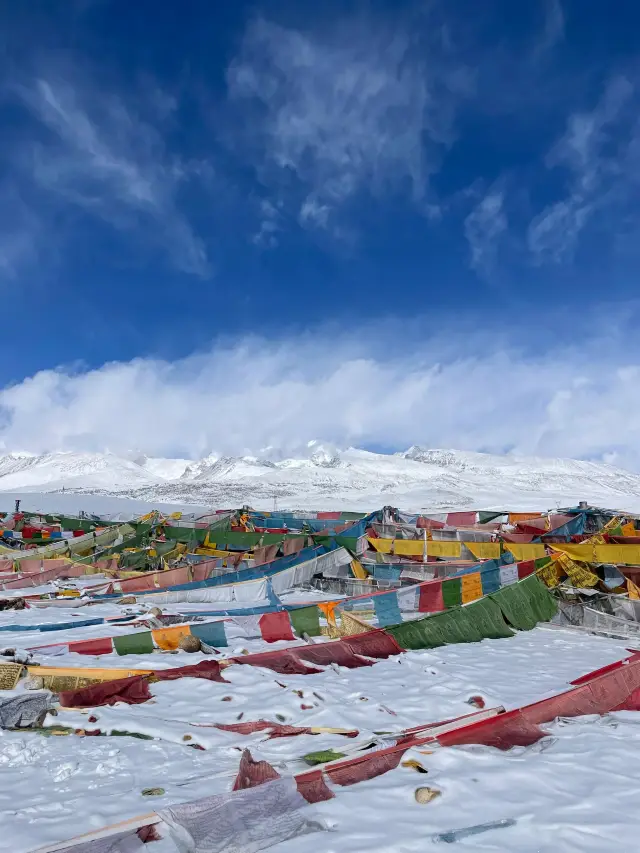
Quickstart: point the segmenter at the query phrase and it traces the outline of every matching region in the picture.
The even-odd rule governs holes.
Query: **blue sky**
[[[634,329],[640,227],[639,8],[628,0],[610,4],[572,0],[405,2],[189,2],[185,4],[86,0],[55,3],[3,4],[1,24],[0,277],[6,315],[0,338],[0,438],[6,449],[139,449],[158,454],[253,451],[271,442],[293,448],[318,435],[339,443],[403,448],[407,443],[604,458],[635,466],[640,415]]]

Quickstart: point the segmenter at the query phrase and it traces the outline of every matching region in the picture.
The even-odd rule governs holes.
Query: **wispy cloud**
[[[203,277],[211,271],[205,245],[195,232],[179,203],[180,191],[200,165],[186,163],[169,151],[164,140],[164,123],[175,107],[172,97],[148,87],[135,104],[129,105],[119,96],[107,93],[76,76],[73,80],[52,73],[12,87],[12,91],[28,109],[39,126],[37,135],[31,134],[27,144],[11,154],[15,166],[20,166],[22,177],[60,203],[71,204],[127,233],[131,239],[162,247],[174,268]]]
[[[528,231],[528,245],[536,261],[561,261],[572,254],[582,231],[594,216],[625,204],[629,197],[637,192],[638,172],[637,153],[640,137],[640,129],[635,117],[636,87],[627,77],[620,76],[610,81],[593,112],[576,112],[570,116],[565,133],[549,153],[546,163],[550,170],[568,169],[568,195],[545,207],[531,222]]]
[[[375,196],[402,191],[419,201],[427,196],[430,174],[438,169],[442,150],[451,140],[457,103],[470,90],[470,77],[464,68],[450,64],[434,39],[429,52],[404,29],[343,21],[330,32],[313,34],[285,28],[258,17],[248,28],[239,54],[226,73],[231,104],[243,112],[249,132],[245,150],[261,179],[283,198],[303,226],[327,227],[333,214],[364,193]]]
[[[257,338],[246,339],[176,362],[141,359],[85,371],[44,371],[0,392],[0,440],[5,448],[41,451],[60,449],[121,451],[136,448],[154,455],[185,455],[197,457],[211,450],[229,453],[257,452],[266,445],[293,452],[311,438],[320,437],[341,446],[371,444],[402,447],[417,443],[429,446],[585,458],[616,454],[619,460],[640,469],[637,435],[640,430],[640,406],[637,390],[640,379],[640,350],[619,345],[625,331],[618,327],[593,335],[586,332],[579,347],[556,344],[545,348],[538,338],[534,352],[526,353],[503,326],[474,334],[447,325],[433,338],[423,328],[410,331],[406,325],[353,329],[347,334],[329,328],[273,342]],[[394,352],[387,342],[405,336],[403,352]]]
[[[485,195],[466,218],[464,224],[465,235],[471,250],[471,266],[479,272],[486,274],[490,273],[496,259],[500,239],[508,229],[508,221],[504,209],[504,193],[496,189],[492,189]]]
[[[565,32],[565,15],[562,3],[558,0],[545,0],[544,5],[545,16],[543,29],[537,40],[534,50],[533,59],[539,59],[546,53],[555,47],[563,40]]]
[[[8,182],[0,189],[0,278],[16,279],[25,268],[37,262],[43,243],[42,224],[36,213],[23,201],[16,186]]]
[[[278,244],[278,233],[281,228],[280,220],[281,216],[277,206],[272,203],[269,199],[261,199],[259,203],[260,223],[258,230],[252,237],[252,241],[255,245],[267,248],[275,248]]]

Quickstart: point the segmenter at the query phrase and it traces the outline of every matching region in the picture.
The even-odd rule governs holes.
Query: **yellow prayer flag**
[[[539,578],[544,582],[546,586],[552,588],[558,585],[559,579],[559,575],[558,566],[552,558],[547,563],[536,571]]]
[[[554,543],[549,545],[550,549],[557,554],[563,554],[574,560],[585,562],[596,562],[596,555],[595,553],[596,545],[589,542],[584,542],[577,544]]]
[[[603,544],[588,542],[584,542],[577,544],[553,544],[549,546],[554,552],[563,553],[575,560],[588,563],[605,563],[635,565],[640,564],[640,545],[607,543]]]
[[[401,539],[386,539],[370,537],[368,540],[371,546],[379,553],[387,554],[392,553],[398,556],[422,556],[424,551],[424,539],[415,540]],[[431,540],[426,542],[428,556],[447,557],[460,557],[462,543],[456,540]]]
[[[599,582],[599,577],[584,567],[570,561],[566,567],[567,574],[573,586],[577,588],[587,588],[596,586]]]
[[[587,588],[596,586],[600,580],[597,575],[585,567],[575,562],[566,554],[559,554],[556,558],[556,562],[566,574],[574,587],[581,588]]]
[[[629,599],[634,600],[640,600],[640,589],[634,582],[627,578],[627,587]]]
[[[423,540],[411,540],[397,539],[393,541],[393,554],[400,556],[422,556],[424,547],[424,543]],[[432,543],[428,543],[430,547]]]
[[[462,544],[470,551],[476,559],[498,559],[500,556],[500,543],[496,542],[463,542]]]
[[[427,553],[429,556],[442,557],[461,557],[461,542],[454,540],[441,540],[443,541],[432,540],[427,543]],[[416,544],[423,546],[422,541]],[[421,554],[422,550],[417,553]]]
[[[359,579],[363,580],[368,578],[368,574],[361,564],[358,560],[354,558],[351,562],[351,568],[354,576]]]
[[[529,543],[525,544],[505,543],[505,548],[511,553],[517,561],[525,561],[543,558],[546,554],[545,546],[541,543]]]
[[[636,565],[640,564],[640,545],[626,544],[621,545],[613,544],[595,545],[596,562],[605,563]]]
[[[189,636],[191,632],[189,626],[174,626],[166,628],[152,630],[152,635],[155,645],[164,650],[175,650],[179,648],[180,640],[185,636]]]
[[[480,572],[475,572],[461,576],[461,600],[463,604],[474,601],[482,597],[482,585]]]
[[[524,521],[536,519],[543,517],[541,512],[515,512],[510,514],[509,512],[508,519],[509,524],[516,524],[521,521]]]
[[[382,553],[390,553],[392,544],[394,540],[388,539],[384,539],[373,537],[368,537],[368,542],[377,552]]]

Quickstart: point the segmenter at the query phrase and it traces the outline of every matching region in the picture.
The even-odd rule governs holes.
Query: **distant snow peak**
[[[220,457],[220,454],[212,453],[197,461],[189,462],[180,477],[185,480],[194,480],[214,465]]]
[[[316,466],[324,468],[335,468],[341,466],[341,456],[340,452],[333,444],[315,439],[308,442],[307,447],[309,454],[309,458]]]
[[[417,445],[413,445],[407,450],[398,455],[404,458],[424,463],[438,465],[444,467],[453,467],[460,469],[465,467],[465,463],[461,457],[460,453],[451,450],[433,449],[425,449]]]

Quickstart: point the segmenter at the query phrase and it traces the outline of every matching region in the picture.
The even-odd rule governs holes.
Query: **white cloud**
[[[302,224],[307,224],[314,225],[321,228],[327,228],[330,211],[329,205],[321,203],[313,196],[309,196],[303,203],[301,208],[299,217]]]
[[[547,167],[551,169],[564,168],[569,171],[569,192],[565,197],[547,206],[530,223],[527,236],[529,248],[537,262],[548,260],[559,262],[572,254],[587,223],[597,214],[623,207],[630,195],[636,193],[639,174],[637,166],[637,150],[640,132],[630,103],[635,95],[635,86],[625,77],[618,77],[610,81],[593,111],[572,114],[567,123],[566,132],[547,156]]]
[[[252,241],[255,245],[267,248],[275,248],[278,244],[277,234],[280,230],[280,214],[277,207],[273,203],[267,199],[262,199],[259,205],[261,220],[258,231],[252,236]]]
[[[177,270],[202,276],[209,274],[209,263],[203,242],[195,233],[178,202],[179,190],[199,168],[199,164],[184,163],[170,154],[165,144],[162,126],[176,107],[174,98],[150,87],[141,102],[129,106],[119,97],[105,93],[86,81],[72,80],[52,74],[15,87],[13,91],[27,107],[46,133],[13,154],[13,159],[21,163],[23,175],[37,187],[61,201],[82,207],[87,212],[136,237],[159,246]]]
[[[414,443],[435,447],[517,452],[547,456],[598,457],[614,453],[617,459],[640,469],[640,400],[637,391],[640,380],[640,355],[621,354],[619,339],[627,336],[615,328],[598,338],[585,334],[579,348],[560,344],[545,350],[538,339],[535,354],[526,355],[508,338],[508,327],[477,334],[444,328],[436,338],[406,325],[387,324],[344,333],[329,329],[275,342],[251,338],[173,363],[147,359],[108,364],[92,371],[44,371],[0,392],[0,442],[7,448],[39,452],[58,449],[123,451],[134,447],[152,455],[200,456],[211,450],[233,454],[257,451],[266,445],[292,451],[317,436],[341,446],[373,443],[403,448]],[[402,340],[404,354],[393,353],[393,342]]]
[[[465,219],[464,228],[465,235],[471,250],[471,266],[478,271],[486,274],[490,272],[496,258],[499,240],[508,228],[508,222],[503,206],[504,198],[503,193],[497,190],[490,190],[481,200]]]
[[[274,187],[284,197],[301,223],[325,227],[329,214],[364,192],[374,195],[405,190],[416,199],[425,198],[430,174],[438,168],[443,146],[452,140],[453,119],[458,101],[469,89],[469,79],[464,69],[450,67],[434,43],[417,45],[414,35],[391,26],[377,28],[341,20],[339,28],[317,35],[284,28],[260,18],[249,24],[239,56],[230,64],[227,75],[230,100],[241,110],[248,131],[249,154],[262,181]]]
[[[544,24],[542,32],[535,46],[534,53],[534,59],[540,59],[543,54],[553,49],[559,42],[563,40],[565,32],[565,14],[560,0],[546,0],[544,7]]]

